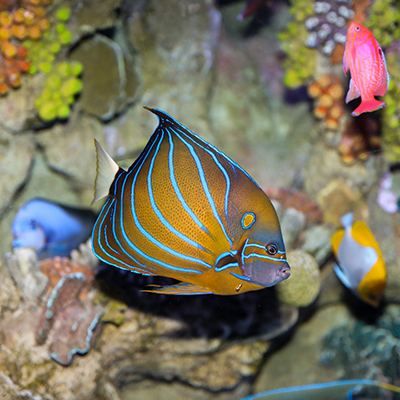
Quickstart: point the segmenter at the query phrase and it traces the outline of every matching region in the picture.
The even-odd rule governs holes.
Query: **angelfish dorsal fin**
[[[113,159],[109,155],[101,146],[95,138],[96,156],[97,163],[96,170],[96,175],[94,189],[94,197],[92,203],[92,205],[99,200],[105,197],[109,194],[110,187],[114,179],[116,174],[119,170],[119,167]]]

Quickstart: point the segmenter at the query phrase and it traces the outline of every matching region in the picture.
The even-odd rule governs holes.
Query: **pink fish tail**
[[[354,116],[358,116],[363,113],[375,111],[385,106],[386,104],[385,102],[377,100],[375,98],[368,100],[362,100],[361,104],[352,112],[353,117]]]

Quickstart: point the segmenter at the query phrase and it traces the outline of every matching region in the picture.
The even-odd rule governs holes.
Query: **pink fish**
[[[351,75],[350,86],[346,98],[346,103],[361,96],[361,103],[352,113],[353,117],[365,112],[371,112],[379,109],[386,105],[385,102],[376,100],[373,96],[382,96],[386,93],[389,83],[389,78],[384,53],[372,33],[368,29],[357,23],[352,22],[347,33],[345,49],[343,60],[343,65],[345,76],[350,68]]]

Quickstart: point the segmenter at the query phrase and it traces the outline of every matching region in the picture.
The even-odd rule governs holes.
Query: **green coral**
[[[383,109],[382,140],[382,146],[384,150],[385,158],[390,162],[400,162],[400,129],[399,131],[400,123],[400,57],[394,52],[386,55],[388,69],[390,76],[389,88],[383,99],[388,104]]]
[[[391,44],[394,40],[398,40],[400,37],[400,0],[375,0],[369,8],[369,15],[363,25],[372,31],[379,44],[384,48]]]
[[[294,18],[294,20],[288,24],[288,29],[278,35],[282,48],[287,56],[283,64],[285,71],[284,84],[290,88],[294,88],[307,83],[315,74],[316,60],[316,55],[314,50],[307,48],[305,44],[308,32],[304,24],[305,19],[306,19],[314,14],[313,7],[314,2],[309,0],[292,1],[292,6],[290,11]]]
[[[35,101],[35,106],[41,119],[46,122],[51,121],[57,118],[64,119],[69,117],[71,104],[74,102],[75,96],[81,92],[83,85],[81,79],[78,78],[82,71],[82,64],[76,61],[64,61],[55,66],[51,73],[47,74],[43,90],[39,97]]]
[[[46,75],[44,86],[40,95],[35,101],[35,106],[41,119],[46,122],[51,121],[57,118],[64,119],[69,117],[72,103],[74,102],[76,94],[80,93],[82,89],[82,82],[79,76],[82,72],[82,64],[78,62],[72,62],[66,61],[57,63],[57,55],[61,52],[62,48],[72,42],[72,34],[66,25],[71,15],[71,9],[68,7],[61,7],[51,16],[50,20],[51,24],[49,29],[44,33],[40,40],[26,40],[23,44],[28,50],[28,59],[31,64],[29,73],[34,74],[40,72]]]
[[[54,61],[55,63],[56,56],[61,50],[63,46],[70,44],[72,40],[72,33],[68,29],[65,23],[69,19],[64,19],[70,16],[70,8],[64,7],[58,10],[55,15],[52,15],[50,28],[44,33],[40,40],[35,40],[29,39],[23,42],[24,46],[28,49],[28,60],[30,61],[31,65],[29,72],[30,74],[34,74],[39,71],[46,74],[51,72]]]

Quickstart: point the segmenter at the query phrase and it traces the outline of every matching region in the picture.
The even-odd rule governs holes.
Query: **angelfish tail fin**
[[[116,175],[119,170],[119,167],[113,159],[109,155],[101,146],[95,138],[96,157],[97,163],[96,170],[96,175],[94,187],[94,197],[91,204],[92,205],[99,200],[105,197],[109,194],[110,187]]]
[[[374,99],[363,101],[361,103],[352,113],[353,116],[358,116],[363,113],[375,111],[385,106],[386,104],[385,102]]]

